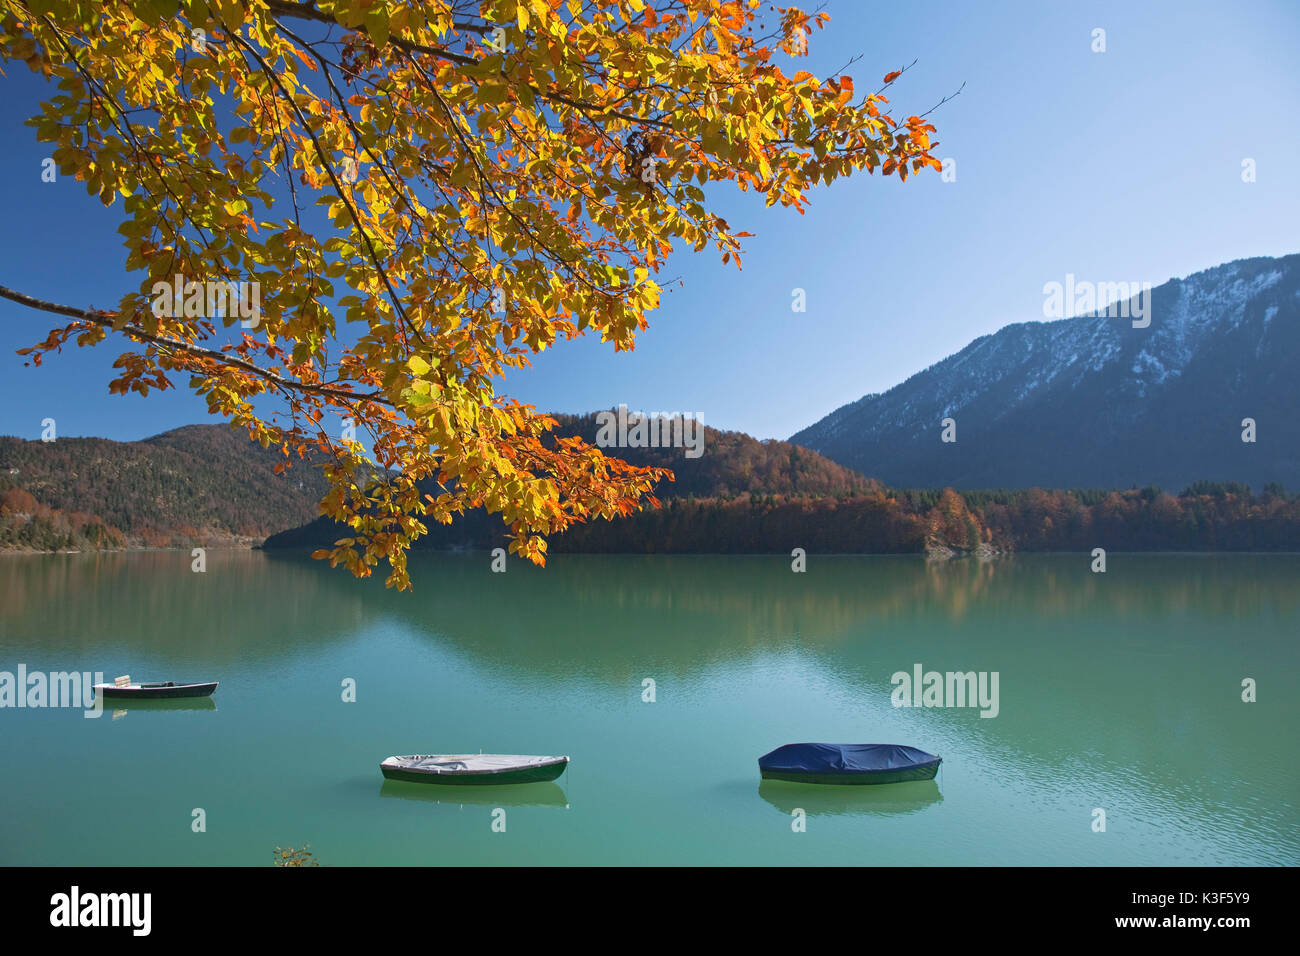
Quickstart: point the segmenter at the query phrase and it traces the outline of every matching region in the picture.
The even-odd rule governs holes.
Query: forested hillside
[[[249,545],[275,532],[315,520],[327,484],[309,461],[297,461],[287,474],[275,475],[274,466],[287,460],[277,449],[264,449],[225,425],[195,425],[179,428],[136,443],[94,438],[63,438],[48,443],[0,436],[0,548],[59,550],[133,546],[185,546],[202,542]],[[760,442],[744,434],[704,429],[704,455],[688,459],[683,448],[607,448],[606,453],[640,464],[664,465],[675,470],[677,481],[661,483],[659,496],[725,496],[755,491],[766,494],[848,495],[862,493],[872,485],[865,478],[810,451],[782,442]],[[500,525],[471,514],[447,529],[437,528],[437,541],[486,540]],[[596,416],[558,416],[556,435],[580,435],[595,443]]]
[[[960,493],[950,490],[877,491],[842,499],[745,496],[729,499],[674,499],[657,511],[645,511],[616,522],[601,522],[578,527],[554,541],[553,552],[783,553],[800,546],[810,553],[858,553],[973,552],[982,546],[991,552],[1090,551],[1096,547],[1120,551],[1300,551],[1300,498],[1273,487],[1256,496],[1243,486],[1200,483],[1175,496],[1157,489],[1118,491],[1047,491],[1040,489]]]
[[[673,470],[676,481],[660,483],[655,492],[658,497],[699,497],[728,496],[752,493],[765,494],[833,496],[865,492],[872,483],[861,474],[836,463],[814,451],[783,441],[760,441],[742,432],[720,431],[703,424],[704,436],[701,455],[691,459],[681,447],[640,448],[630,447],[603,448],[604,453],[635,465],[665,467]],[[594,445],[599,433],[597,413],[580,416],[554,414],[558,422],[556,435],[577,436]]]
[[[678,479],[658,486],[662,505],[613,522],[595,521],[550,538],[551,552],[778,553],[800,547],[811,553],[890,553],[1073,550],[1300,550],[1300,498],[1273,484],[1256,493],[1241,484],[1200,482],[1176,494],[1153,488],[1110,491],[891,489],[797,446],[707,429],[704,455],[689,459],[682,448],[606,449],[637,463],[670,467]],[[347,535],[347,528],[315,515],[325,487],[317,469],[303,461],[281,476],[273,471],[284,456],[252,443],[224,425],[184,427],[140,442],[121,443],[100,439],[63,439],[50,443],[0,437],[0,548],[53,551],[141,546],[252,545],[269,535],[265,547],[317,549]],[[473,510],[449,526],[433,525],[417,548],[494,548],[505,544],[505,529],[498,517]],[[596,416],[559,416],[559,432],[596,439]]]
[[[278,529],[311,520],[317,513],[316,504],[326,487],[319,470],[302,461],[282,476],[273,471],[284,455],[250,442],[245,434],[223,425],[195,425],[176,429],[139,442],[119,442],[96,438],[61,438],[49,443],[0,436],[0,547],[52,550],[101,546],[179,546],[207,541],[246,542],[257,540]]]

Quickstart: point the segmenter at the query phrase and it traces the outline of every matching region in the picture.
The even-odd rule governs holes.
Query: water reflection
[[[443,786],[385,779],[380,789],[381,797],[448,805],[505,807],[546,806],[569,808],[568,798],[561,786],[553,782],[536,783],[513,786]]]
[[[555,556],[544,570],[515,560],[506,574],[491,574],[487,555],[415,554],[409,562],[415,593],[400,594],[383,589],[381,576],[363,581],[299,554],[212,551],[204,574],[190,572],[188,551],[0,557],[0,644],[102,653],[112,642],[162,666],[179,659],[213,663],[255,661],[348,639],[380,620],[395,620],[497,672],[595,680],[621,688],[652,659],[667,676],[688,677],[761,652],[795,650],[849,657],[894,634],[923,624],[955,650],[968,642],[963,628],[1005,618],[1032,619],[1044,638],[1099,615],[1156,626],[1188,616],[1231,624],[1239,617],[1293,618],[1300,613],[1300,556],[1180,556],[1114,555],[1107,575],[1089,574],[1087,554],[930,562],[917,557],[812,557],[806,574],[792,574],[786,557]],[[1135,647],[1157,666],[1196,667],[1163,641]],[[1043,644],[1054,653],[1066,646],[1056,639]]]
[[[128,703],[112,702],[112,718],[117,720],[131,712],[183,711],[188,712],[215,712],[217,708],[215,701],[210,697],[203,698],[181,698],[132,701]],[[109,704],[104,708],[109,710]]]
[[[412,559],[413,595],[370,589],[368,606],[467,660],[474,668],[521,686],[550,686],[559,694],[576,682],[594,684],[616,696],[637,692],[645,675],[684,686],[764,658],[793,655],[811,659],[832,690],[865,718],[891,713],[924,725],[925,739],[943,738],[956,754],[1001,754],[1006,765],[1051,778],[1106,742],[1093,771],[1135,774],[1135,783],[1149,790],[1204,777],[1210,754],[1218,767],[1206,793],[1212,802],[1230,802],[1240,780],[1276,786],[1289,771],[1239,742],[1260,725],[1251,709],[1232,705],[1251,661],[1295,659],[1294,644],[1276,621],[1300,618],[1300,555],[1115,555],[1107,575],[1091,574],[1087,555],[1039,555],[993,560],[932,562],[910,557],[829,557],[810,562],[807,573],[793,574],[785,557],[556,556],[544,570],[516,561],[505,574],[491,574],[487,556],[421,554]],[[928,670],[999,672],[1001,702],[997,719],[983,719],[971,708],[893,709],[891,675],[918,663]],[[1300,672],[1292,667],[1273,674],[1280,700],[1297,700]],[[1164,742],[1193,734],[1198,748],[1170,747]],[[297,568],[305,559],[275,558]]]
[[[512,558],[507,574],[492,574],[488,555],[413,555],[414,594],[398,594],[303,556],[209,552],[206,574],[191,573],[188,552],[0,557],[0,670],[101,670],[228,675],[231,697],[220,721],[147,718],[112,735],[123,752],[146,738],[205,736],[205,746],[242,768],[251,753],[277,767],[284,741],[317,754],[321,775],[338,775],[340,747],[356,747],[357,805],[373,804],[372,747],[394,735],[492,733],[509,748],[522,720],[574,751],[619,739],[671,755],[695,729],[719,730],[718,755],[754,754],[771,739],[893,739],[946,755],[948,767],[946,821],[969,809],[972,790],[989,794],[993,810],[1021,797],[1071,807],[1126,806],[1129,820],[1159,821],[1150,832],[1177,842],[1193,831],[1207,854],[1246,845],[1250,860],[1293,863],[1297,857],[1295,736],[1300,725],[1300,555],[1110,555],[1106,575],[1089,573],[1089,555],[1024,556],[987,562],[811,556],[807,573],[793,574],[787,557],[555,556],[544,570]],[[841,815],[915,812],[941,800],[937,785],[839,788],[798,787],[793,795],[771,780],[759,788],[760,799],[778,810]],[[920,663],[925,670],[999,672],[1001,705],[996,719],[981,719],[976,708],[892,708],[890,675]],[[559,786],[538,784],[496,793],[391,782],[379,795],[424,802],[504,806],[568,804]],[[0,754],[15,762],[62,747],[75,754],[96,723],[72,714],[24,711],[0,715],[45,736],[26,753],[17,732],[0,741]],[[753,778],[737,776],[735,790],[716,794],[769,820],[771,811],[753,799]],[[368,695],[355,713],[338,705],[338,680],[358,673]],[[216,709],[208,701],[134,703],[120,710]],[[710,771],[699,745],[689,745],[698,760],[675,786],[690,787]],[[660,705],[641,704],[642,679],[657,679]],[[583,806],[622,798],[607,780]],[[1242,678],[1259,680],[1259,703],[1241,701]]]
[[[29,652],[55,646],[61,654],[121,661],[124,655],[166,670],[184,660],[213,664],[254,662],[347,638],[364,624],[365,582],[352,581],[347,574],[322,576],[311,561],[270,564],[259,553],[208,551],[205,573],[191,572],[189,551],[31,555],[0,554],[0,647],[27,646]]]
[[[944,800],[935,780],[878,785],[816,785],[764,779],[758,786],[759,797],[788,816],[801,807],[809,816],[832,815],[886,815],[915,813]]]
[[[495,670],[584,678],[622,685],[650,658],[668,675],[685,677],[766,651],[794,649],[838,655],[923,623],[956,648],[965,644],[962,628],[1012,617],[1032,620],[1043,636],[1100,614],[1133,622],[1161,623],[1189,614],[1227,620],[1262,614],[1293,617],[1300,612],[1300,556],[1120,556],[1122,573],[1090,574],[1086,554],[939,563],[904,557],[818,559],[804,575],[791,573],[787,558],[771,557],[556,556],[544,570],[516,561],[507,574],[491,574],[486,557],[420,554],[411,559],[414,594],[399,594],[376,587],[367,590],[366,610],[391,616]],[[303,560],[272,556],[272,561],[301,569]],[[317,574],[338,574],[317,564]]]

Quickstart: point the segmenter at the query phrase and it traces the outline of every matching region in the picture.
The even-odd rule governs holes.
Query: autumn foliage
[[[185,381],[217,413],[290,461],[318,448],[329,456],[323,513],[346,522],[351,533],[319,554],[361,576],[387,559],[390,585],[406,588],[405,551],[429,527],[481,506],[509,526],[513,551],[541,563],[548,535],[592,518],[633,514],[664,472],[618,461],[581,440],[544,441],[554,421],[495,391],[499,377],[560,340],[592,332],[617,350],[630,349],[660,300],[659,272],[671,250],[712,250],[738,267],[745,235],[708,209],[705,188],[723,181],[802,212],[812,187],[863,170],[901,177],[938,163],[924,118],[893,119],[882,91],[860,91],[850,77],[787,73],[828,15],[715,0],[484,0],[480,3],[427,0],[3,0],[0,4],[0,56],[49,78],[52,92],[31,121],[64,176],[73,176],[104,203],[120,206],[127,278],[117,305],[105,311],[47,302],[5,287],[0,295],[69,319],[28,352],[35,363],[64,345],[125,344],[111,390],[146,394]],[[261,314],[251,328],[230,313],[177,315],[156,307],[154,285],[183,282],[256,282]],[[369,444],[339,437],[339,418],[350,419]]]
[[[1075,491],[1024,489],[998,491],[892,490],[879,487],[844,497],[749,494],[723,498],[672,498],[665,507],[575,529],[556,541],[556,549],[567,552],[721,553],[787,553],[802,546],[808,554],[1035,552],[1072,552],[1086,555],[1099,546],[1111,551],[1294,551],[1300,548],[1300,496],[1270,487],[1257,495],[1237,486],[1195,485],[1176,496],[1156,489],[1113,491]]]

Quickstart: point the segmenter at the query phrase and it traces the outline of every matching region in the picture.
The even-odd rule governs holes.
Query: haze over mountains
[[[871,394],[838,409],[788,440],[897,487],[1016,488],[1124,488],[1153,485],[1177,492],[1197,480],[1238,481],[1258,489],[1276,481],[1295,491],[1300,482],[1300,255],[1239,260],[1154,288],[1150,326],[1134,329],[1131,318],[1090,315],[1057,321],[1014,324],[981,339],[882,394]],[[956,421],[956,443],[941,442],[941,421],[949,416]],[[1242,442],[1244,418],[1256,421],[1256,442]]]

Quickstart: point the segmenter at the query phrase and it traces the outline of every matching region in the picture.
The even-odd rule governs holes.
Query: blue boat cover
[[[848,744],[798,743],[784,745],[759,758],[760,769],[769,771],[815,773],[855,773],[903,769],[928,764],[938,760],[936,756],[909,746],[882,744]]]

